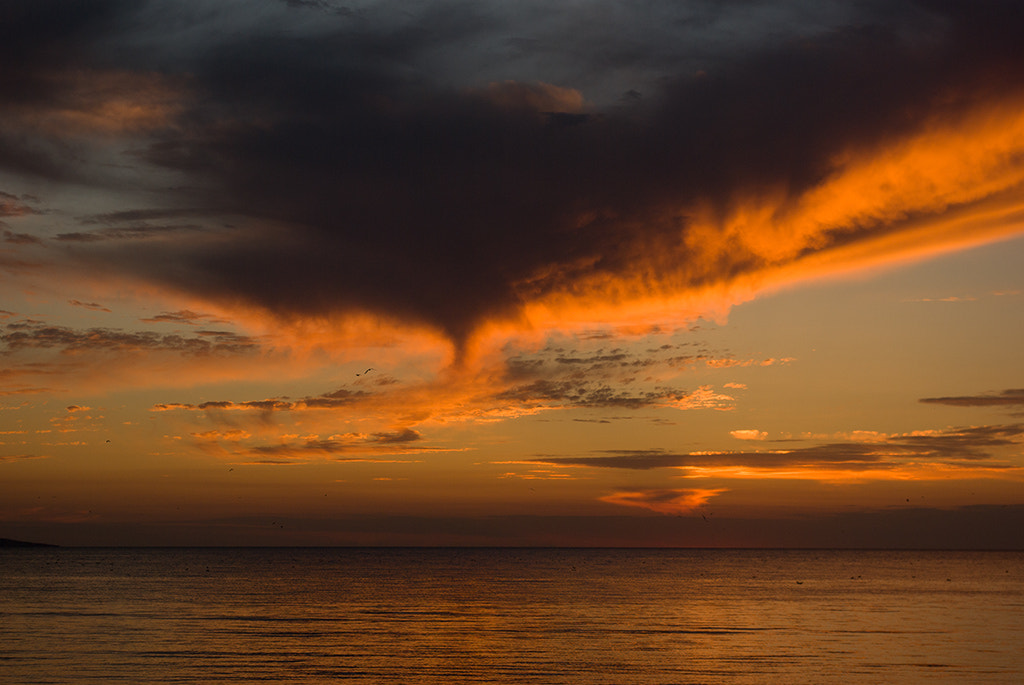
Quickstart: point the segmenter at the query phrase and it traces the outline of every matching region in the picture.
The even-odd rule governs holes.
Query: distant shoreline
[[[0,538],[0,548],[28,548],[51,547],[57,547],[58,545],[17,540],[5,538]]]

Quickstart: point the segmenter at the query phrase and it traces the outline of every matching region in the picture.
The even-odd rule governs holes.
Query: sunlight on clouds
[[[913,462],[904,464],[889,464],[882,467],[847,468],[818,468],[812,465],[787,468],[759,468],[753,465],[745,466],[710,466],[686,467],[686,479],[745,480],[790,480],[811,481],[831,485],[862,484],[874,482],[897,481],[949,481],[991,479],[1024,481],[1024,467],[1007,464],[965,465],[942,463]]]
[[[61,138],[94,135],[120,135],[146,132],[175,125],[175,119],[183,109],[185,100],[189,94],[185,84],[187,79],[171,77],[154,72],[150,73],[129,71],[76,69],[44,75],[44,85],[60,96],[44,110],[34,105],[20,109],[16,106],[7,106],[7,125],[39,132],[55,138]]]
[[[625,506],[638,507],[664,514],[677,515],[691,513],[696,509],[707,504],[710,500],[724,492],[728,492],[728,488],[700,489],[660,489],[633,491],[621,491],[600,497],[600,501]]]
[[[661,231],[663,243],[639,248],[628,272],[580,272],[570,288],[556,287],[525,301],[522,320],[532,327],[569,331],[597,325],[682,325],[699,317],[723,322],[731,307],[783,286],[821,277],[898,264],[1005,238],[1024,231],[1024,205],[1016,193],[1024,182],[1024,116],[1019,102],[1004,102],[944,121],[931,121],[922,130],[874,149],[848,150],[834,159],[830,173],[821,183],[798,195],[785,188],[777,192],[735,197],[726,212],[699,207],[673,208],[652,222],[678,222],[679,231]],[[558,281],[554,271],[540,280]]]
[[[765,440],[769,437],[767,432],[754,429],[739,429],[737,430],[730,431],[730,435],[735,438],[741,440]]]
[[[484,2],[468,17],[429,2],[404,14],[395,3],[329,14],[323,2],[273,2],[254,14],[244,3],[190,3],[83,3],[56,15],[47,3],[23,3],[0,27],[0,270],[0,404],[3,483],[18,501],[2,503],[16,520],[80,522],[83,502],[105,497],[127,522],[134,512],[116,494],[171,521],[183,495],[207,515],[310,509],[336,522],[339,514],[471,512],[483,519],[496,513],[595,512],[633,519],[695,514],[707,506],[865,507],[921,481],[959,506],[1019,504],[1024,471],[1019,311],[1024,223],[1024,71],[1014,3],[851,3],[821,26],[788,4],[763,26],[707,3],[611,3],[613,22],[594,35],[589,3],[537,3],[524,13]],[[1002,240],[1003,244],[873,279],[880,271]],[[337,482],[340,498],[318,491]]]

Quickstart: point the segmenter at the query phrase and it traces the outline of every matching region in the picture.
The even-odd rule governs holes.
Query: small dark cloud
[[[389,432],[380,432],[371,434],[371,438],[374,442],[386,444],[403,443],[418,441],[423,438],[417,431],[407,428],[399,431]]]
[[[213,315],[194,312],[190,310],[179,310],[174,312],[163,312],[152,317],[144,318],[139,320],[144,323],[170,323],[191,325],[194,326],[206,323],[229,323],[229,322]],[[199,334],[205,333],[200,330]]]
[[[567,380],[558,381],[539,380],[523,385],[518,385],[494,395],[493,399],[499,402],[513,403],[526,406],[540,404],[547,406],[590,408],[601,408],[616,407],[630,409],[636,409],[683,401],[690,395],[685,391],[670,389],[660,389],[632,392],[615,388],[605,384]]]
[[[235,403],[228,401],[208,401],[197,405],[197,408],[201,410],[214,409],[226,409],[235,407]]]
[[[111,313],[110,309],[98,303],[88,303],[73,299],[72,299],[67,302],[73,306],[82,308],[94,311],[98,311],[107,313]]]
[[[997,393],[990,393],[967,396],[958,396],[923,398],[918,401],[922,403],[965,407],[969,406],[976,407],[1009,406],[1024,405],[1024,389],[1008,389]]]
[[[108,239],[103,236],[98,234],[84,232],[59,233],[54,239],[61,242],[75,242],[79,243],[96,242],[102,241]]]
[[[306,398],[300,402],[301,406],[312,409],[328,409],[349,406],[370,397],[370,393],[361,390],[355,391],[344,389],[339,390],[316,397]]]
[[[42,240],[32,235],[23,233],[15,233],[9,230],[4,229],[2,233],[3,235],[3,241],[10,244],[22,245],[35,244],[43,244]]]
[[[203,216],[209,214],[209,210],[189,208],[180,209],[138,209],[88,215],[77,218],[81,225],[103,225],[110,226],[124,223],[137,224],[142,224],[148,221],[174,219],[185,217]]]
[[[288,455],[292,456],[315,455],[328,455],[377,451],[392,452],[397,448],[403,451],[429,451],[430,448],[418,448],[410,443],[422,441],[422,436],[416,431],[408,428],[396,431],[367,434],[354,433],[336,436],[326,439],[307,440],[271,445],[262,445],[251,447],[251,453],[261,455]]]

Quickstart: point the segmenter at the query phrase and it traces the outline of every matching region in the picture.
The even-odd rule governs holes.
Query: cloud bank
[[[79,229],[52,236],[65,261],[173,289],[221,306],[254,309],[285,321],[367,315],[441,332],[461,351],[489,323],[542,326],[651,306],[714,290],[727,300],[783,280],[1019,232],[1024,211],[1024,52],[1016,29],[1024,23],[1024,8],[1015,2],[824,3],[808,16],[794,3],[582,3],[560,8],[526,2],[516,13],[492,3],[430,2],[401,14],[389,3],[344,8],[327,2],[268,2],[251,14],[246,4],[92,1],[68,7],[48,2],[9,4],[0,33],[0,170],[53,181],[124,185],[115,167],[127,165],[158,198],[159,206],[120,207],[81,218]],[[2,188],[3,216],[15,216],[27,205]],[[754,21],[770,9],[784,17],[780,32]]]

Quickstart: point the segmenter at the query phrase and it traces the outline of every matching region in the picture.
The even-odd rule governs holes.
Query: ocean
[[[1024,683],[1024,552],[595,549],[333,548],[35,548],[0,550],[0,683],[479,683],[654,684],[705,683]]]

